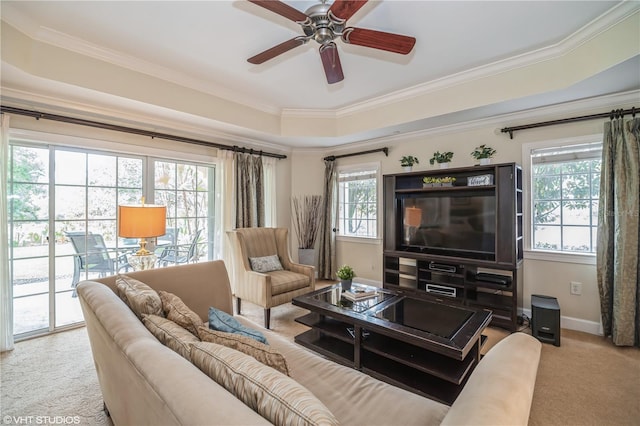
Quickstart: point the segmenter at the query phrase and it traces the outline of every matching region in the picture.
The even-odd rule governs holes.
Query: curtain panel
[[[640,291],[639,282],[640,264],[639,260],[640,242],[639,196],[640,190],[640,117],[629,120],[618,118],[605,123],[602,156],[602,163],[598,219],[597,254],[597,279],[600,297],[602,322],[605,336],[611,336],[614,344],[621,346],[640,346]]]
[[[322,220],[320,225],[318,259],[318,277],[325,279],[330,279],[334,280],[336,277],[335,273],[337,269],[335,243],[336,238],[335,233],[337,207],[337,178],[335,161],[329,161],[325,160],[325,170],[323,196],[323,205]]]
[[[236,173],[235,180],[236,194],[235,198],[236,202],[236,228],[255,227],[264,227],[265,217],[264,184],[263,174],[262,157],[249,154],[235,153]]]
[[[1,122],[0,133],[1,131],[0,150],[0,353],[14,348],[13,330],[13,290],[9,272],[9,259],[8,212],[7,198],[9,145],[9,116],[3,113],[0,118]]]

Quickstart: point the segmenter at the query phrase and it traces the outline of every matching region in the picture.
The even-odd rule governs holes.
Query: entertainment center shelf
[[[514,163],[446,169],[389,175],[384,175],[384,287],[431,300],[491,310],[493,314],[492,324],[515,332],[518,326],[517,308],[522,305],[523,212],[522,169]],[[422,178],[445,178],[455,181],[449,186],[424,187]]]

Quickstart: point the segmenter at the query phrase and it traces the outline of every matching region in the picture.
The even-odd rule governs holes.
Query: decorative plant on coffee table
[[[341,280],[342,291],[347,291],[351,289],[352,280],[355,275],[353,268],[348,265],[342,265],[336,273],[337,277]]]
[[[294,227],[297,237],[299,252],[298,250],[299,263],[315,266],[315,245],[321,221],[322,215],[318,213],[323,211],[322,207],[323,197],[319,195],[309,195],[311,196],[292,197],[292,207],[293,211]]]

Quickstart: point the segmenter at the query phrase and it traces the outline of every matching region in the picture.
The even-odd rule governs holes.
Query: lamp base
[[[134,271],[138,271],[143,270],[152,269],[155,267],[155,263],[158,257],[152,253],[147,255],[141,255],[135,254],[127,256],[128,263],[133,267]]]

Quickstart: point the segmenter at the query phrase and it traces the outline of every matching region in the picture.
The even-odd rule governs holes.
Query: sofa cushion
[[[163,291],[159,291],[159,295],[162,302],[162,306],[165,314],[168,319],[176,323],[190,332],[195,336],[198,336],[197,328],[203,325],[202,319],[193,311],[177,296],[171,293]]]
[[[162,343],[182,356],[189,361],[190,357],[191,344],[201,340],[181,326],[170,320],[156,315],[145,315],[142,320],[147,329]]]
[[[203,341],[219,344],[244,353],[251,356],[262,363],[275,369],[288,376],[289,375],[288,366],[286,360],[282,354],[268,345],[261,343],[250,337],[233,333],[228,333],[209,329],[205,327],[198,327],[199,338]]]
[[[123,275],[116,276],[116,293],[141,320],[144,315],[151,314],[160,316],[164,316],[162,306],[162,302],[157,292],[146,284],[136,279]]]
[[[246,336],[254,339],[262,343],[267,344],[268,342],[262,333],[257,330],[244,326],[237,321],[234,317],[213,307],[210,307],[209,312],[209,328],[211,329],[229,333],[234,333]]]
[[[277,255],[271,255],[269,256],[257,257],[253,257],[249,258],[250,264],[253,271],[264,273],[274,271],[283,270],[282,265]]]
[[[251,357],[235,350],[210,342],[193,343],[191,355],[193,363],[204,372],[255,411],[271,422],[276,425],[338,425],[337,420],[325,405],[316,398],[312,393],[292,379],[271,368],[265,366]]]
[[[310,283],[309,276],[286,270],[284,271],[275,271],[267,273],[271,276],[272,295],[276,295],[286,293],[303,288],[308,287]]]

